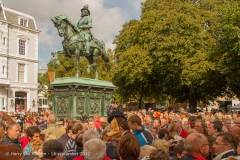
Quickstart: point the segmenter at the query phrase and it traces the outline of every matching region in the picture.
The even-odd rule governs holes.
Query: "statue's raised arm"
[[[90,41],[92,37],[91,30],[90,30],[92,27],[92,18],[90,16],[90,12],[88,8],[88,5],[85,5],[81,10],[81,19],[78,21],[77,26],[82,33],[83,33],[86,47],[86,54],[89,54],[90,50],[89,52],[90,46]]]

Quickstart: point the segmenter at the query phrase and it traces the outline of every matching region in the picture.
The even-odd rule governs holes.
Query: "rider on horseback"
[[[84,53],[88,54],[90,53],[89,48],[90,50],[90,41],[92,37],[91,31],[90,30],[92,27],[92,18],[90,16],[90,12],[88,8],[88,5],[85,5],[81,10],[81,16],[82,18],[78,21],[77,26],[78,27],[81,32],[82,30],[82,32],[84,36],[85,44],[86,52]]]

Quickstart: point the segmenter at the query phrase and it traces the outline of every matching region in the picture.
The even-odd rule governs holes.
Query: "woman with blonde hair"
[[[182,140],[182,138],[179,134],[180,127],[176,124],[174,123],[170,125],[169,132],[169,136],[173,138],[173,139],[178,141],[181,140]]]
[[[168,141],[167,141],[164,139],[157,139],[153,141],[152,146],[156,148],[157,149],[161,150],[167,153],[169,152],[169,145]]]

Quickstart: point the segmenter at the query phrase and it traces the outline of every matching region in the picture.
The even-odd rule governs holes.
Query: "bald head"
[[[192,154],[196,154],[204,157],[208,155],[209,151],[209,147],[207,137],[200,133],[193,133],[189,135],[188,135],[185,141],[185,148],[187,152],[187,153]]]
[[[239,142],[240,138],[240,128],[238,126],[234,125],[235,126],[230,127],[229,131],[232,135],[236,136],[235,137]]]
[[[56,122],[57,120],[55,115],[53,114],[52,114],[48,116],[48,120],[47,120],[49,124],[56,124]]]

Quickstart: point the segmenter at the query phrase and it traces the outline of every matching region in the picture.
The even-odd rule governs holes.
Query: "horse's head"
[[[73,22],[73,21],[66,16],[62,15],[58,16],[57,16],[50,20],[54,21],[53,22],[56,28],[58,29],[59,35],[60,36],[62,37],[66,35],[64,34],[68,34],[67,31],[68,26],[70,29],[71,27],[71,32],[74,33],[79,33],[79,31],[77,27]]]
[[[63,37],[66,31],[66,27],[67,27],[65,22],[64,21],[63,16],[57,16],[51,19],[53,21],[54,25],[58,30],[59,36],[62,37]]]

